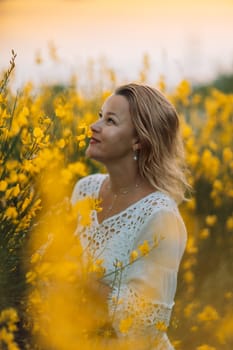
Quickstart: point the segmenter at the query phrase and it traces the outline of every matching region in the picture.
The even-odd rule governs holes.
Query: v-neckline
[[[97,210],[94,210],[94,217],[97,225],[100,226],[108,221],[109,221],[124,214],[131,209],[132,209],[133,206],[136,206],[141,202],[149,197],[153,195],[160,194],[164,194],[160,191],[159,191],[155,190],[157,191],[152,192],[138,200],[131,204],[127,207],[119,212],[108,217],[99,222],[98,217]],[[100,181],[97,188],[96,193],[96,198],[100,199],[100,196],[99,196],[101,188],[104,182],[108,175],[106,174],[101,174],[103,178]]]

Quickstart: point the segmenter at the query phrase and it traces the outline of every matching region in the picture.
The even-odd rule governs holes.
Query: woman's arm
[[[139,247],[147,241],[151,247],[156,239],[158,245],[153,248],[145,255],[135,261],[126,269],[124,279],[120,287],[114,289],[109,300],[109,304],[114,320],[114,325],[119,331],[122,320],[132,318],[132,329],[142,329],[150,326],[154,326],[159,322],[163,322],[168,325],[172,306],[173,306],[177,280],[177,274],[179,266],[184,250],[186,242],[186,231],[182,220],[179,215],[170,211],[162,210],[153,215],[143,227],[133,249],[140,251]],[[113,304],[118,302],[118,306]]]

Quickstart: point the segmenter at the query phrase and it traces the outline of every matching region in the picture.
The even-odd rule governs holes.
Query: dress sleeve
[[[148,253],[132,263],[122,272],[121,283],[116,283],[109,299],[109,305],[114,327],[119,336],[124,335],[124,330],[122,326],[127,319],[129,326],[128,334],[134,332],[145,334],[147,332],[155,333],[160,330],[164,331],[169,323],[171,311],[173,305],[177,282],[177,275],[180,262],[185,248],[186,240],[186,230],[182,220],[178,213],[164,210],[160,210],[153,215],[142,228],[135,242],[133,249],[136,250],[147,241],[151,247],[155,239],[159,244],[151,249]]]

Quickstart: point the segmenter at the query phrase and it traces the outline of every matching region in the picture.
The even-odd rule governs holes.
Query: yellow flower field
[[[88,288],[92,285],[92,276],[104,276],[102,261],[91,261],[84,267],[81,262],[82,249],[78,239],[74,235],[77,211],[82,214],[82,225],[89,225],[88,213],[91,207],[97,208],[100,204],[89,201],[78,203],[75,209],[70,207],[69,199],[73,186],[78,179],[88,174],[104,170],[96,163],[85,159],[84,153],[89,134],[89,126],[97,117],[100,106],[110,91],[94,86],[92,97],[84,93],[72,77],[69,86],[46,86],[34,87],[29,81],[17,95],[11,91],[9,82],[15,62],[14,52],[9,70],[2,76],[0,86],[0,315],[0,349],[14,350],[33,349],[114,349],[114,343],[110,341],[112,329],[103,327],[100,320],[94,320],[92,310],[97,304]],[[177,350],[229,350],[233,348],[233,283],[232,276],[233,208],[233,94],[227,94],[211,88],[207,95],[196,93],[188,81],[183,81],[172,91],[166,91],[166,82],[162,79],[154,85],[160,88],[176,106],[180,116],[189,172],[187,177],[193,189],[188,201],[180,206],[188,231],[189,239],[180,271],[175,305],[168,333]],[[152,249],[146,240],[138,249],[131,252],[129,264],[141,258]],[[121,325],[122,333],[127,333],[132,320],[126,318]],[[115,270],[120,273],[124,266],[117,260]],[[99,342],[100,333],[105,336],[105,344]],[[133,344],[122,344],[122,349],[130,349]],[[115,72],[109,83],[114,88]],[[156,324],[157,328],[164,330],[165,324]],[[145,83],[146,72],[140,76]],[[94,340],[88,335],[95,332]],[[154,242],[154,249],[159,242]]]

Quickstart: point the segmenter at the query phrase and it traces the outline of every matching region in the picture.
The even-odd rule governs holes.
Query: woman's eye
[[[115,124],[115,121],[112,117],[108,116],[103,116],[102,112],[99,112],[98,115],[99,115],[99,119],[105,118],[104,119],[105,123],[110,124]]]
[[[107,122],[110,123],[115,124],[115,121],[111,118],[107,118]]]

